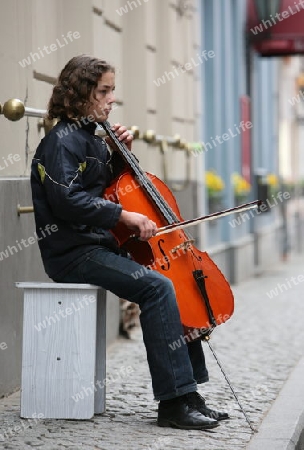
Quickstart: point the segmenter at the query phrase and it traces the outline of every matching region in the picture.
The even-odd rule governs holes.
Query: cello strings
[[[101,124],[105,130],[108,135],[120,151],[122,155],[131,168],[135,174],[137,178],[140,185],[145,189],[147,193],[154,202],[160,211],[169,223],[171,223],[172,218],[170,217],[168,208],[165,208],[166,205],[163,205],[160,200],[160,194],[154,188],[153,184],[147,182],[147,178],[143,170],[140,166],[134,155],[130,152],[128,150],[124,144],[118,140],[115,134],[112,130],[108,121],[101,123]]]
[[[143,170],[140,166],[135,156],[130,152],[129,152],[124,144],[118,140],[115,134],[112,130],[109,121],[104,121],[106,122],[101,122],[101,125],[114,143],[118,147],[121,152],[123,156],[130,166],[134,172],[141,186],[145,189],[147,193],[150,197],[155,203],[159,210],[162,214],[169,224],[177,223],[180,222],[178,218],[158,190],[147,176]]]

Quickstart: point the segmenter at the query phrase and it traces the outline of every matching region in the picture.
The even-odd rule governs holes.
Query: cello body
[[[209,335],[216,326],[227,321],[234,312],[234,300],[229,284],[222,273],[206,252],[199,251],[193,244],[193,240],[182,230],[176,230],[164,235],[152,237],[149,241],[141,241],[134,236],[133,232],[120,222],[112,231],[120,246],[128,252],[134,260],[150,269],[155,270],[172,280],[176,293],[177,302],[185,335],[191,336],[191,340]],[[144,215],[156,223],[158,228],[169,224],[156,207],[131,171],[125,171],[105,191],[104,198],[121,204],[123,209],[130,211],[135,211]],[[159,179],[153,175],[145,173],[146,176],[169,206],[179,221],[183,221],[175,199],[169,188]],[[139,277],[140,273],[133,275]]]

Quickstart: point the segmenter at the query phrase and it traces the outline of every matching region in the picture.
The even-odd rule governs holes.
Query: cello
[[[248,209],[257,208],[262,202],[258,200],[238,207],[193,220],[183,221],[175,199],[169,188],[160,179],[149,173],[144,172],[133,153],[129,151],[125,144],[120,142],[111,128],[109,122],[105,121],[100,124],[126,162],[127,169],[121,173],[104,192],[104,198],[121,204],[123,209],[144,214],[158,226],[158,232],[147,241],[140,241],[135,234],[123,224],[119,223],[111,230],[121,247],[127,251],[135,261],[145,266],[149,269],[156,270],[172,280],[175,289],[177,302],[184,331],[185,340],[189,342],[198,339],[206,341],[230,388],[251,430],[256,432],[240,402],[236,393],[217,356],[209,340],[210,335],[215,327],[227,321],[234,312],[234,298],[228,282],[220,270],[206,252],[199,251],[193,244],[193,239],[185,232],[183,228],[206,219],[210,220],[236,211],[240,212]],[[160,238],[164,233],[166,238]]]
[[[118,223],[112,231],[120,247],[127,251],[135,261],[149,269],[156,270],[173,281],[176,294],[176,298],[185,335],[189,341],[209,336],[215,327],[227,321],[234,312],[234,298],[228,282],[220,270],[206,252],[199,251],[193,244],[194,240],[183,229],[173,230],[163,236],[155,235],[147,241],[140,241],[134,233],[122,223]],[[168,226],[173,227],[183,222],[176,200],[168,187],[158,178],[150,173],[144,172],[133,153],[128,150],[124,143],[120,142],[111,128],[109,122],[105,121],[100,123],[103,128],[126,163],[126,168],[112,183],[104,192],[104,198],[121,204],[123,209],[129,211],[135,211],[144,215],[156,223],[158,229]]]

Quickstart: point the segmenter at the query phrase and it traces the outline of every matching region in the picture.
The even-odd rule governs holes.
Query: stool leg
[[[106,374],[106,291],[98,289],[97,300],[97,319],[96,342],[96,356],[95,379],[95,389],[94,410],[95,414],[100,414],[105,412],[106,382],[105,384]]]

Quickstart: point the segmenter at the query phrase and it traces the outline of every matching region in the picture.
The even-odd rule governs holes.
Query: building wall
[[[280,171],[283,179],[287,182],[293,182],[301,180],[304,173],[303,142],[301,135],[303,126],[304,110],[304,97],[299,94],[299,89],[297,83],[297,79],[304,69],[304,62],[302,70],[301,62],[304,61],[304,57],[285,57],[280,63],[280,91],[281,93],[279,107],[280,135],[280,144],[279,148],[280,152]]]
[[[2,104],[10,98],[20,98],[28,107],[45,109],[58,73],[69,59],[77,54],[88,53],[109,61],[116,66],[117,95],[118,105],[111,118],[111,122],[120,122],[128,126],[137,125],[142,132],[152,128],[159,134],[171,136],[178,134],[187,141],[199,141],[201,104],[200,94],[200,25],[196,1],[144,0],[125,1],[121,0],[52,0],[48,2],[11,0],[0,4],[0,16],[2,20],[0,31],[0,57],[1,71],[0,100]],[[31,236],[34,229],[33,214],[17,216],[17,204],[24,206],[31,205],[30,185],[28,177],[32,158],[38,144],[44,133],[37,118],[27,117],[12,123],[0,115],[0,160],[3,167],[0,171],[0,201],[1,207],[0,252],[8,250],[16,241]],[[6,350],[0,350],[0,396],[9,393],[18,387],[20,378],[22,310],[21,294],[14,286],[15,281],[43,281],[47,278],[43,270],[37,243],[15,254],[14,250],[0,261],[0,341],[7,344]],[[203,207],[196,197],[203,195],[203,159],[202,155],[189,157],[188,186],[183,186],[187,177],[186,166],[187,160],[185,151],[169,148],[165,155],[161,154],[158,146],[149,146],[142,141],[134,141],[134,151],[144,169],[154,173],[174,187],[178,183],[175,193],[186,218],[197,216]],[[108,294],[108,342],[112,341],[118,333],[119,302]],[[199,240],[202,236],[200,230],[196,229],[193,233]],[[9,154],[13,155],[13,163],[8,159]],[[67,36],[70,30],[73,34],[72,39]],[[167,167],[167,177],[165,177],[165,162]],[[187,69],[180,69],[188,62]]]
[[[258,199],[255,176],[261,168],[267,173],[278,173],[278,136],[277,132],[278,88],[278,63],[274,60],[262,59],[251,51],[251,67],[248,63],[245,31],[246,11],[246,3],[241,0],[202,0],[202,46],[214,49],[215,56],[207,65],[203,66],[203,141],[206,147],[206,168],[218,172],[225,184],[222,199],[221,209],[227,209],[235,206],[235,201],[231,177],[234,172],[242,174],[242,133],[240,125],[242,119],[240,101],[242,96],[250,95],[251,131],[251,193],[247,201]],[[270,248],[276,248],[277,232],[279,226],[280,214],[278,210],[273,209],[263,216],[257,214],[243,213],[239,215],[229,216],[206,225],[206,239],[209,253],[213,256],[232,283],[236,283],[255,274],[257,269],[276,262],[279,257],[279,251],[271,251]],[[229,134],[229,139],[215,140],[225,134]]]

